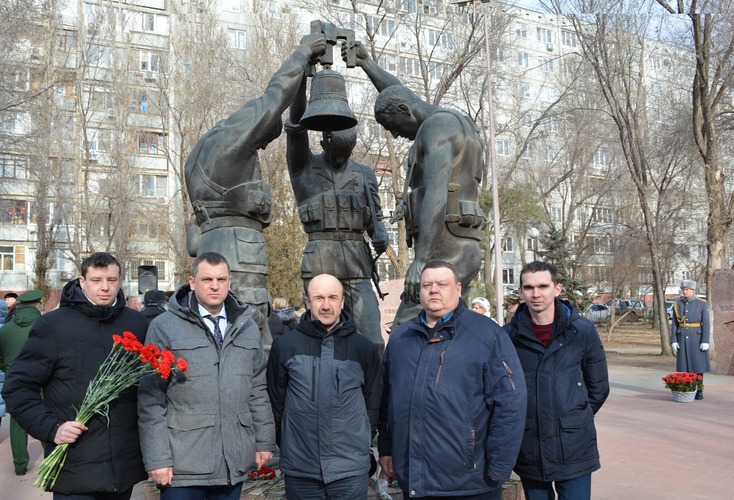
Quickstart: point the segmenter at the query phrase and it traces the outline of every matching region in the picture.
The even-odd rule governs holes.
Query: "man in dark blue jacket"
[[[382,374],[378,350],[369,339],[359,333],[352,318],[344,311],[344,290],[339,280],[332,275],[322,274],[312,278],[308,286],[306,302],[308,310],[295,329],[275,339],[268,362],[267,385],[275,421],[277,442],[280,447],[280,468],[285,475],[286,496],[289,500],[338,499],[367,500],[372,438],[376,429],[382,391]]]
[[[521,477],[526,500],[546,500],[558,494],[559,500],[583,500],[591,497],[591,473],[600,468],[594,417],[609,394],[608,372],[604,350],[597,331],[592,322],[583,317],[566,302],[558,298],[562,290],[555,267],[543,262],[536,261],[528,264],[520,271],[520,296],[524,301],[509,324],[505,328],[516,347],[528,386],[528,402],[524,436],[515,471]]]
[[[452,264],[433,260],[423,267],[420,282],[420,301],[423,311],[416,317],[402,324],[392,332],[384,357],[385,388],[380,415],[378,446],[381,466],[387,475],[396,477],[406,499],[445,497],[466,500],[493,500],[502,498],[502,483],[509,478],[521,443],[526,405],[526,387],[517,355],[506,333],[491,319],[473,312],[461,302],[462,285]]]

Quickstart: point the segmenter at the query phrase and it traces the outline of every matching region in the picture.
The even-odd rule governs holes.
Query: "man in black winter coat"
[[[3,394],[9,411],[20,425],[33,437],[43,442],[46,455],[50,454],[56,445],[70,444],[65,463],[52,490],[54,499],[80,498],[98,500],[128,500],[135,484],[147,477],[143,465],[138,436],[136,404],[136,388],[128,389],[110,403],[107,415],[95,415],[86,425],[74,420],[90,382],[113,346],[112,336],[128,331],[144,342],[148,324],[144,316],[125,305],[125,298],[120,288],[121,283],[120,264],[111,254],[99,252],[82,261],[80,277],[70,282],[64,287],[59,308],[38,318],[31,329],[28,339],[8,372]]]
[[[591,498],[591,473],[600,468],[594,417],[610,393],[605,353],[597,331],[592,322],[583,317],[566,302],[558,298],[562,290],[554,266],[537,260],[523,267],[520,274],[520,296],[524,302],[518,309],[511,322],[505,327],[517,351],[527,384],[528,400],[524,435],[515,470],[521,478],[526,500],[545,500],[556,497],[560,500],[582,500]]]

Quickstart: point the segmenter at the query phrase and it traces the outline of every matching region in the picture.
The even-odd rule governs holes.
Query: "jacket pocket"
[[[241,412],[237,415],[239,423],[239,438],[236,443],[237,447],[238,467],[238,472],[242,475],[247,472],[254,462],[255,458],[255,444],[256,439],[253,427],[253,420],[252,415],[248,412]]]
[[[221,440],[217,438],[215,430],[215,416],[211,414],[200,414],[196,415],[170,415],[168,419],[168,425],[174,465],[174,473],[178,475],[205,474],[213,474],[216,465],[215,453],[210,451],[221,448]]]
[[[593,415],[589,407],[588,411],[578,414],[570,415],[560,418],[560,438],[564,464],[584,461],[596,457],[596,434],[593,421]]]

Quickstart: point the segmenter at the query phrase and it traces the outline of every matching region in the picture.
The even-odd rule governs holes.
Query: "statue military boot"
[[[703,400],[704,398],[702,389],[698,389],[695,396],[695,400]]]

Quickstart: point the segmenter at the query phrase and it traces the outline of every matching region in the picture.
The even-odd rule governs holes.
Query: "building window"
[[[28,158],[23,155],[19,155],[8,153],[0,153],[0,177],[5,178],[28,179]]]
[[[401,74],[410,75],[420,75],[421,73],[420,62],[416,59],[412,59],[404,57],[400,57],[400,70]]]
[[[7,271],[22,270],[21,266],[24,264],[24,247],[16,246],[18,247],[10,246],[0,246],[0,271]]]
[[[247,46],[246,41],[246,32],[243,30],[238,30],[229,28],[227,32],[230,42],[230,47],[238,49],[245,50]]]
[[[523,23],[516,23],[515,26],[515,33],[517,37],[522,38],[527,38],[527,25]]]
[[[222,3],[222,9],[226,11],[233,12],[240,12],[241,10],[240,0],[223,0]]]
[[[599,167],[610,166],[610,154],[609,152],[599,150],[599,151],[595,152],[592,158],[591,165]]]
[[[160,72],[160,57],[156,52],[140,51],[140,64],[139,68],[141,71],[145,71]]]
[[[4,224],[23,225],[27,224],[28,207],[28,203],[22,200],[0,199],[0,224]]]
[[[512,269],[503,269],[502,272],[503,285],[513,285],[515,284],[514,275],[514,270]]]
[[[110,49],[111,48],[95,44],[90,44],[87,49],[87,60],[90,66],[95,67],[102,67],[106,68],[110,67],[111,63]]]
[[[156,175],[142,174],[134,178],[134,191],[141,196],[148,197],[165,197],[167,194],[167,177],[162,175]]]
[[[537,41],[547,44],[551,44],[553,40],[552,37],[552,31],[546,28],[536,27],[536,33]]]
[[[165,155],[165,135],[160,133],[152,132],[143,132],[138,133],[138,150],[140,153],[157,155]]]
[[[567,30],[561,30],[561,42],[563,46],[570,47],[577,47],[578,39],[575,32]]]
[[[546,73],[552,73],[554,68],[553,59],[546,57],[540,57],[539,60],[541,70],[545,72]]]
[[[396,60],[394,55],[391,55],[385,54],[380,62],[384,65],[385,69],[390,72],[395,72],[397,68],[396,64]]]
[[[552,87],[547,86],[543,85],[540,89],[539,94],[539,101],[548,103],[553,102],[557,99],[557,94],[556,90]]]
[[[528,82],[520,82],[518,87],[519,93],[522,98],[526,98],[526,99],[531,97],[531,90],[530,83]]]
[[[138,90],[132,91],[133,95],[131,100],[130,111],[134,112],[143,113],[148,113],[150,108],[149,105],[149,99],[148,92],[144,90]]]
[[[517,65],[520,67],[528,67],[529,65],[529,54],[526,52],[519,52],[518,50],[517,55]]]
[[[148,32],[155,32],[156,22],[155,24],[156,15],[152,13],[147,13],[143,12],[141,15],[142,22],[141,25],[141,30]]]
[[[595,253],[600,254],[613,254],[612,242],[612,238],[608,235],[604,236],[595,238],[594,243],[595,249]]]
[[[497,139],[496,142],[496,151],[498,155],[503,156],[507,156],[510,154],[509,151],[510,147],[509,146],[509,141],[508,141],[504,139]]]
[[[514,248],[514,242],[512,237],[507,237],[503,239],[502,244],[502,248],[503,252],[513,252]]]
[[[75,51],[76,47],[76,32],[69,30],[62,30],[56,33],[56,45],[57,49],[61,52],[70,53]]]
[[[614,213],[613,209],[607,208],[595,207],[592,211],[592,221],[597,223],[610,224],[614,223]]]
[[[425,14],[436,15],[437,13],[437,4],[436,6],[437,1],[435,0],[423,0],[423,13]]]
[[[429,45],[433,46],[437,45],[449,49],[453,49],[453,36],[449,33],[442,32],[432,29],[428,29],[428,39]]]
[[[406,10],[410,13],[415,13],[416,11],[416,0],[402,0],[402,7],[401,5],[402,10]]]

